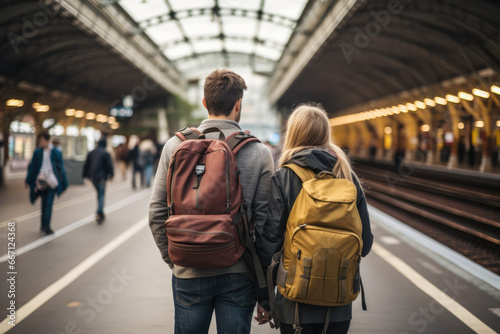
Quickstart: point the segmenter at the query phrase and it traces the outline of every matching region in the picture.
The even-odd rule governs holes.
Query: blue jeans
[[[46,229],[50,229],[50,223],[53,204],[56,191],[53,189],[49,188],[40,192],[41,200],[41,228],[45,230]]]
[[[243,334],[250,333],[251,320],[255,304],[254,291],[254,284],[249,278],[241,274],[226,274],[217,276],[188,279],[172,278],[172,285],[174,297],[175,313],[175,334],[199,334],[208,333],[213,311],[215,310],[217,330],[218,334]]]
[[[97,214],[103,214],[104,202],[105,192],[106,180],[104,179],[96,179],[92,180],[94,186],[97,192],[97,196],[98,204]]]
[[[153,172],[153,164],[149,164],[144,167],[144,176],[146,187],[150,187],[151,183],[151,180]]]

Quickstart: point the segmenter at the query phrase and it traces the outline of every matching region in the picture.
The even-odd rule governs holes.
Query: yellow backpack
[[[347,179],[337,179],[329,170],[315,174],[312,170],[303,168],[293,164],[288,164],[283,166],[290,169],[299,176],[303,183],[302,188],[292,208],[288,219],[283,250],[273,256],[273,260],[268,272],[268,285],[273,316],[279,325],[279,320],[274,309],[274,292],[272,279],[274,267],[278,265],[276,281],[279,292],[289,300],[302,303],[325,306],[336,306],[349,304],[356,299],[360,291],[361,280],[359,274],[359,266],[363,244],[362,239],[362,224],[356,205],[357,187]],[[298,328],[298,308],[296,304],[296,317],[295,324]],[[366,308],[363,295],[363,310]]]

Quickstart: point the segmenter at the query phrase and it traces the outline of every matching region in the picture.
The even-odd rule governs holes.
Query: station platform
[[[164,264],[155,245],[148,226],[147,217],[150,189],[132,190],[129,181],[116,180],[108,185],[106,197],[106,221],[100,226],[93,221],[96,202],[95,191],[88,181],[82,186],[71,186],[54,204],[52,227],[56,233],[50,236],[42,236],[39,231],[39,201],[34,207],[29,204],[28,193],[23,184],[23,175],[8,177],[5,189],[0,190],[0,271],[4,279],[15,275],[15,299],[8,297],[9,284],[0,284],[0,307],[6,313],[10,300],[16,300],[16,326],[12,327],[4,320],[7,313],[2,314],[0,333],[88,333],[92,334],[115,333],[173,333],[173,307],[170,269]],[[366,292],[368,311],[362,311],[360,299],[354,303],[350,333],[391,333],[398,334],[421,333],[500,333],[500,277],[478,268],[450,250],[445,250],[393,218],[370,206],[371,219],[375,242],[372,252],[362,262],[361,272]],[[9,221],[14,221],[16,230],[16,255],[15,274],[10,275],[7,260],[7,227]],[[279,333],[267,325],[261,326],[254,322],[251,333]],[[213,322],[209,333],[217,333]]]

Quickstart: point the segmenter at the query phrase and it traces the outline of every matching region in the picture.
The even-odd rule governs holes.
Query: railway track
[[[412,227],[460,253],[493,272],[500,275],[500,188],[493,187],[489,184],[480,182],[476,183],[469,179],[465,181],[455,177],[439,175],[421,177],[414,173],[394,173],[386,169],[366,165],[362,163],[355,164],[357,174],[365,185],[368,202]]]

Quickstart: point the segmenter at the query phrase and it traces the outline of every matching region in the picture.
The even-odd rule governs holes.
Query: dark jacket
[[[267,218],[264,226],[256,226],[257,240],[257,247],[262,264],[266,268],[270,265],[273,254],[281,250],[283,245],[288,217],[296,199],[302,188],[302,181],[294,172],[287,168],[279,168],[272,177]],[[315,173],[325,170],[331,171],[337,162],[337,158],[328,152],[317,149],[307,149],[297,153],[292,156],[291,162],[302,167],[313,169]],[[354,180],[357,190],[357,206],[363,226],[362,235],[363,243],[362,256],[366,256],[370,251],[373,241],[365,196],[358,182]],[[327,307],[299,304],[299,311],[301,323],[324,323]],[[276,304],[282,306],[282,322],[292,325],[294,314],[294,303],[287,300],[278,293]],[[332,307],[330,321],[335,322],[351,320],[352,304],[343,306]]]
[[[36,180],[41,168],[43,161],[43,148],[37,148],[34,152],[33,156],[28,168],[28,172],[25,181],[30,187],[30,202],[33,204],[38,196],[39,196],[39,192],[35,191],[36,184]],[[58,149],[52,148],[50,154],[50,158],[53,170],[59,184],[55,190],[57,195],[60,196],[66,189],[68,185],[63,161],[62,154]]]
[[[106,143],[104,140],[100,140],[97,148],[91,151],[87,156],[83,170],[83,177],[88,178],[92,180],[105,179],[112,179],[114,175],[114,172],[110,154],[106,150]]]

